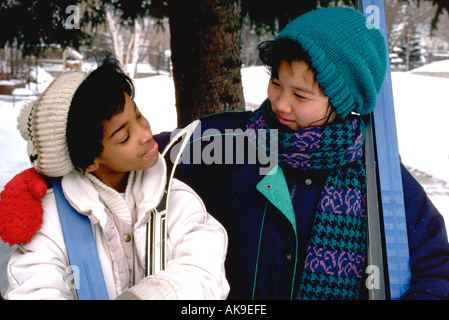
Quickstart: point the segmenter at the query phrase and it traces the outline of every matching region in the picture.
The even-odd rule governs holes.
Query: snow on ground
[[[150,123],[152,131],[154,134],[164,131],[171,131],[177,127],[177,116],[175,104],[175,92],[173,79],[167,76],[155,76],[153,77],[143,78],[134,80],[136,88],[135,99],[136,104],[141,112],[143,113]]]
[[[432,201],[444,216],[449,230],[449,133],[448,127],[449,111],[449,101],[447,97],[447,91],[449,87],[449,79],[405,73],[393,73],[392,77],[399,148],[401,156],[403,162],[421,182]],[[447,70],[449,71],[449,64]]]
[[[424,72],[441,73],[449,73],[449,60],[441,60],[443,61],[438,61],[430,63],[418,68],[412,70],[411,73],[420,73]]]
[[[402,159],[407,165],[424,171],[429,174],[449,182],[449,133],[448,129],[449,109],[449,100],[446,95],[449,88],[449,79],[404,73],[393,73],[392,77],[399,147]]]
[[[445,92],[449,89],[449,79],[416,75],[409,73],[393,73],[392,77],[394,94],[399,147],[402,159],[424,186],[432,201],[444,216],[449,226],[449,131],[445,122],[449,119],[449,103]],[[22,106],[26,103],[24,98],[17,97],[14,105],[11,96],[0,96],[0,190],[16,174],[29,167],[26,150],[26,144],[16,128],[16,119]],[[151,123],[153,133],[173,130],[176,126],[176,116],[174,86],[172,78],[164,75],[145,78],[135,80],[136,88],[136,94],[135,101],[141,111]],[[243,84],[246,103],[249,109],[255,109],[266,97],[266,92],[268,81],[268,75],[264,67],[252,67],[242,69]],[[6,289],[5,269],[11,250],[7,245],[0,241],[0,287],[3,295]],[[48,75],[38,69],[38,74],[45,75],[45,83],[48,83]],[[44,85],[40,84],[37,89],[43,90]]]

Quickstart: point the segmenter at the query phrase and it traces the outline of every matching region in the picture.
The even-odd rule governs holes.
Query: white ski
[[[146,272],[146,276],[153,274],[165,269],[167,259],[166,250],[167,226],[167,213],[170,209],[168,205],[170,196],[170,186],[177,166],[180,160],[183,151],[193,133],[200,122],[198,119],[181,130],[174,136],[161,154],[166,159],[167,167],[167,180],[163,197],[158,207],[150,212],[150,219],[147,225],[147,239]],[[175,159],[167,158],[173,155],[173,149],[175,146],[179,146],[179,150],[175,150],[176,154]]]

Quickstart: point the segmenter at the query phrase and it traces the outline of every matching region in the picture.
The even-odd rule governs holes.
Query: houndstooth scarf
[[[257,139],[262,139],[258,129],[266,129],[268,137],[270,129],[278,129],[278,160],[281,166],[315,170],[330,169],[317,209],[313,227],[307,250],[304,270],[297,299],[338,299],[357,299],[365,265],[366,247],[366,179],[363,162],[364,128],[363,121],[357,116],[341,122],[320,127],[311,127],[295,131],[279,123],[273,114],[268,100],[248,118],[247,127],[252,134],[248,137],[254,145],[261,145]],[[268,150],[269,144],[264,143]],[[273,153],[270,149],[267,154]]]

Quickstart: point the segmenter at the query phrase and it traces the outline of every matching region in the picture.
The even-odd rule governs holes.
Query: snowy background
[[[403,162],[421,183],[434,204],[445,217],[446,223],[449,228],[449,131],[447,122],[449,118],[449,101],[446,94],[449,89],[449,78],[424,76],[406,72],[393,72],[392,77],[399,147]],[[30,167],[26,152],[26,144],[16,128],[16,120],[22,106],[28,98],[17,96],[14,99],[10,96],[0,95],[0,191],[14,175]],[[136,103],[151,124],[153,133],[173,130],[176,126],[175,95],[173,81],[169,76],[161,75],[136,80]],[[242,69],[245,99],[249,108],[256,108],[266,97],[268,75],[263,67],[251,67]],[[4,294],[7,286],[5,270],[12,248],[0,241],[0,292]],[[419,68],[423,72],[427,68],[433,72],[449,72],[449,61],[443,61]],[[53,78],[42,69],[38,71],[40,83],[30,89],[42,91]],[[21,90],[17,94],[26,94],[27,90]]]

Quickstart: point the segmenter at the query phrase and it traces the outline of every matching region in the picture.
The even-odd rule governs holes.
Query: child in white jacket
[[[150,211],[157,207],[163,196],[167,169],[164,159],[159,153],[148,122],[138,109],[133,100],[134,88],[132,81],[124,74],[116,60],[107,55],[100,66],[88,75],[80,72],[66,73],[54,81],[36,102],[23,110],[18,120],[21,133],[28,142],[28,153],[35,169],[46,177],[62,177],[61,184],[65,196],[76,211],[90,219],[109,299],[225,299],[230,289],[225,277],[224,264],[227,247],[227,236],[223,227],[207,213],[201,200],[191,188],[179,181],[174,179],[171,185],[167,217],[167,264],[164,270],[145,277],[146,259],[146,231]],[[53,191],[49,189],[42,201],[44,211],[42,227],[28,243],[20,245],[10,258],[7,271],[9,284],[5,299],[76,299],[76,291],[69,284],[70,264]]]

